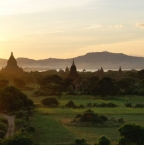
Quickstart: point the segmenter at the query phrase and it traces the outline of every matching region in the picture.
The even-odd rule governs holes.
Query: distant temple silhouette
[[[7,60],[7,65],[4,69],[3,67],[1,71],[3,73],[12,73],[19,74],[24,72],[22,68],[20,68],[17,64],[17,62],[13,55],[13,52],[11,52],[11,55],[8,61]]]
[[[96,71],[94,75],[98,77],[100,79],[101,79],[105,76],[103,68],[101,66],[101,69],[98,69],[97,73]]]
[[[69,71],[70,71],[68,67],[65,68],[65,73],[69,73]]]
[[[70,68],[69,76],[76,78],[79,77],[79,73],[78,75],[77,70],[74,60],[74,58],[72,64]]]
[[[121,80],[123,77],[123,72],[121,68],[121,66],[118,71],[116,76],[116,80]]]

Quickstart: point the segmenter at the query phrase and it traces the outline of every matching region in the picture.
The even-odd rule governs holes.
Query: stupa
[[[3,73],[11,73],[20,74],[24,72],[22,68],[20,68],[17,64],[17,62],[13,54],[13,52],[11,52],[11,55],[8,61],[7,60],[7,65],[4,69],[3,67],[1,71]]]

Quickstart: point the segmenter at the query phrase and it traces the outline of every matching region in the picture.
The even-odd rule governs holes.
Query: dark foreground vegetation
[[[105,97],[109,95],[113,96],[118,95],[144,95],[144,70],[140,70],[142,71],[129,71],[121,72],[109,71],[104,73],[104,72],[100,75],[98,75],[96,71],[95,73],[89,72],[80,72],[78,77],[67,76],[65,73],[55,72],[54,74],[50,74],[49,72],[41,74],[37,73],[40,75],[37,79],[40,86],[40,89],[34,94],[37,95],[44,95],[55,96],[53,95],[61,96],[62,93],[65,92],[69,95],[80,94],[91,95],[97,96],[98,95]]]
[[[143,121],[144,109],[144,70],[138,71],[132,70],[134,71],[115,72],[115,71],[101,72],[100,76],[97,72],[78,72],[77,76],[71,76],[68,72],[58,71],[34,72],[26,73],[21,76],[1,76],[0,81],[0,109],[2,113],[15,116],[15,131],[14,135],[8,138],[4,138],[8,128],[8,122],[4,118],[0,119],[0,144],[5,145],[57,145],[67,145],[108,145],[144,145],[144,138],[143,140],[144,133]]]

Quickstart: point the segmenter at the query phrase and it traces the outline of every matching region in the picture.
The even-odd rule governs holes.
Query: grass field
[[[83,127],[66,125],[65,122],[74,118],[76,114],[81,113],[88,109],[92,110],[100,115],[104,115],[108,117],[109,118],[117,118],[115,119],[123,118],[126,122],[127,123],[133,123],[137,124],[144,125],[144,109],[142,108],[126,108],[124,104],[124,103],[129,102],[133,104],[134,105],[137,103],[143,103],[144,101],[144,97],[137,96],[117,97],[111,99],[105,100],[100,99],[99,97],[85,96],[65,96],[65,95],[58,99],[60,103],[60,106],[64,106],[68,101],[73,100],[73,102],[77,105],[83,104],[86,108],[82,109],[76,109],[60,108],[62,107],[56,108],[44,108],[46,107],[37,108],[35,113],[31,120],[32,125],[36,128],[36,132],[34,136],[34,140],[40,145],[63,145],[70,144],[74,143],[75,138],[79,138],[84,137],[86,140],[88,144],[93,145],[97,142],[98,137],[102,136],[100,135],[105,135],[110,138],[112,142],[117,142],[119,137],[119,132],[117,131],[118,127]],[[118,107],[114,108],[87,108],[87,103],[107,103],[111,102],[114,103],[118,105]],[[31,92],[24,92],[36,103],[40,103],[43,98],[45,98],[44,96],[40,97],[34,97]]]
[[[37,133],[38,137],[36,138],[37,142],[39,142],[40,145],[55,144],[60,143],[58,144],[68,143],[66,144],[71,143],[73,142],[75,138],[79,138],[84,137],[87,141],[88,143],[94,145],[92,144],[96,143],[98,137],[102,136],[100,135],[105,135],[110,138],[111,138],[112,141],[115,142],[118,140],[119,136],[119,132],[117,131],[118,127],[111,127],[113,128],[103,127],[99,128],[95,127],[83,127],[69,126],[63,123],[68,120],[72,120],[75,116],[76,113],[80,111],[74,109],[72,112],[72,109],[67,109],[67,111],[63,113],[59,110],[63,110],[61,109],[46,109],[40,108],[39,110],[38,108],[38,113],[35,114],[34,118],[32,118],[32,123],[37,129]],[[143,125],[144,117],[144,115],[142,114],[138,114],[138,110],[137,113],[137,114],[128,113],[122,114],[116,114],[118,113],[113,111],[114,113],[115,114],[109,113],[102,113],[105,115],[109,118],[114,118],[118,119],[119,118],[123,118],[127,123],[129,122]],[[141,110],[139,110],[144,112],[144,109]],[[108,109],[107,109],[107,110],[111,111]],[[101,112],[103,111],[98,111]]]

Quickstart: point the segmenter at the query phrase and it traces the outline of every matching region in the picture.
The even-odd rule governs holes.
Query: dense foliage
[[[137,145],[143,145],[144,143],[144,127],[139,125],[131,124],[125,124],[118,129],[118,130],[120,133],[121,137],[119,141],[119,145],[130,145],[134,143]]]
[[[110,145],[110,139],[109,139],[105,136],[101,136],[98,140],[98,145]]]
[[[48,95],[52,96],[56,95],[61,96],[62,93],[65,92],[69,95],[81,94],[98,95],[105,97],[109,95],[113,96],[116,95],[144,95],[144,70],[140,70],[142,71],[129,71],[121,72],[121,77],[117,77],[119,72],[113,71],[103,72],[103,76],[99,77],[96,73],[97,72],[78,72],[79,76],[78,78],[76,77],[77,78],[72,77],[66,73],[61,74],[60,72],[57,72],[50,74],[46,72],[41,73],[41,77],[37,78],[40,89],[34,94],[39,95]]]
[[[2,141],[2,145],[32,145],[32,141],[27,135],[23,134],[17,134],[9,138]]]
[[[44,106],[51,107],[57,107],[59,103],[58,102],[56,98],[46,98],[41,101]]]
[[[51,96],[56,95],[60,96],[62,93],[64,88],[64,84],[62,78],[60,76],[56,75],[50,75],[52,76],[47,76],[43,78],[40,78],[38,82],[41,87],[41,89],[37,92],[36,93],[36,94],[45,95],[49,95]]]
[[[25,81],[20,78],[15,78],[13,81],[14,85],[18,88],[22,88],[27,85],[25,84],[27,83],[23,82]]]
[[[5,111],[7,112],[11,112],[20,110],[20,109],[28,107],[33,106],[33,101],[29,99],[28,99],[26,95],[16,88],[12,86],[8,87],[6,87],[0,91],[0,109],[5,112]]]

